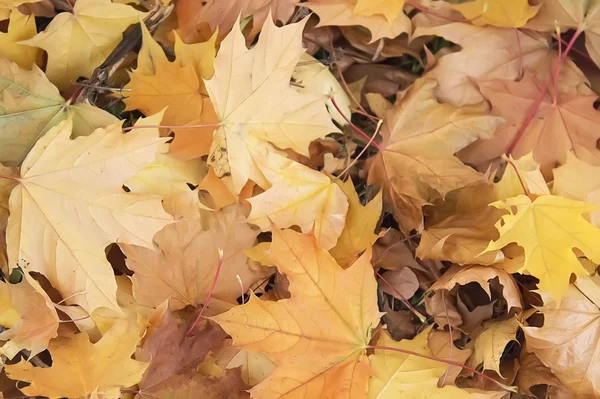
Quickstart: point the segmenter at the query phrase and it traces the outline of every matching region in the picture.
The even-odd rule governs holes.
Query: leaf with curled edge
[[[371,331],[379,322],[381,315],[377,306],[376,283],[370,261],[371,251],[367,250],[350,268],[343,270],[326,250],[318,247],[313,235],[302,235],[291,230],[277,231],[273,232],[273,242],[267,254],[281,272],[286,274],[290,281],[291,299],[285,299],[274,302],[264,301],[252,295],[250,301],[212,319],[219,323],[233,338],[235,344],[254,352],[264,353],[276,363],[277,367],[269,377],[251,390],[254,398],[290,397],[301,398],[331,397],[353,399],[364,398],[370,373],[365,351],[370,339]]]

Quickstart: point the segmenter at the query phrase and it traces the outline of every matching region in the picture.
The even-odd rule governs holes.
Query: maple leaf
[[[0,21],[8,18],[12,10],[23,4],[39,2],[41,0],[0,0]]]
[[[479,334],[475,340],[473,355],[470,361],[473,365],[478,366],[483,364],[483,370],[494,370],[498,375],[502,376],[500,369],[500,362],[506,346],[511,342],[516,340],[516,334],[519,327],[519,321],[515,318],[502,321],[490,321],[483,324],[484,330]]]
[[[542,310],[544,317],[544,325],[540,327],[523,327],[526,339],[528,351],[535,353],[542,362],[552,370],[564,385],[571,389],[576,397],[597,397],[600,392],[600,374],[600,360],[597,355],[600,338],[600,307],[598,282],[596,278],[583,284],[584,279],[579,279],[575,286],[569,285],[560,304],[548,304]]]
[[[214,124],[218,121],[202,80],[212,77],[214,70],[215,45],[216,35],[205,42],[191,45],[185,44],[175,33],[175,51],[176,59],[170,63],[162,48],[152,37],[147,28],[142,26],[143,45],[138,57],[138,68],[130,73],[130,82],[124,87],[130,91],[124,100],[127,110],[138,109],[147,115],[158,113],[167,107],[161,124],[171,126],[181,126],[195,124]],[[214,127],[205,127],[174,129],[176,133],[170,152],[183,159],[190,159],[208,154],[212,140],[212,133]]]
[[[362,398],[366,390],[369,372],[365,349],[370,339],[370,330],[379,323],[381,315],[377,309],[376,284],[369,261],[371,254],[369,249],[350,268],[343,270],[327,252],[317,246],[315,237],[288,230],[282,231],[274,230],[273,243],[267,254],[280,271],[289,277],[291,298],[273,302],[263,301],[252,294],[249,302],[212,318],[232,336],[235,345],[239,345],[251,351],[267,354],[278,366],[268,378],[251,390],[253,397],[260,398],[285,397],[315,397]]]
[[[148,364],[130,359],[141,337],[135,318],[119,320],[97,343],[93,344],[89,341],[88,334],[84,332],[76,335],[59,337],[50,342],[49,349],[52,354],[52,366],[47,368],[35,367],[24,359],[20,363],[5,366],[9,378],[31,383],[31,385],[20,389],[24,394],[32,396],[45,396],[51,399],[87,397],[94,393],[108,399],[117,399],[121,396],[120,388],[138,384]],[[79,377],[72,379],[63,377],[71,375]]]
[[[413,33],[413,38],[435,35],[462,46],[460,51],[447,54],[438,59],[435,67],[425,77],[437,80],[439,84],[436,94],[440,100],[458,106],[477,103],[484,99],[476,82],[480,80],[492,80],[496,79],[515,80],[521,77],[523,70],[535,71],[537,79],[544,82],[551,74],[556,64],[558,57],[547,38],[534,32],[528,32],[492,27],[480,27],[463,23],[450,23],[438,26],[418,26]],[[561,67],[558,81],[559,88],[562,92],[574,94],[590,94],[591,90],[586,85],[587,79],[571,60],[566,59]],[[472,59],[480,61],[473,64]]]
[[[405,1],[394,0],[390,1],[346,0],[313,0],[302,4],[316,13],[319,17],[319,24],[316,26],[353,26],[358,25],[363,26],[371,31],[371,43],[383,38],[394,38],[404,33],[408,33],[412,30],[410,20],[402,11],[402,5]],[[398,8],[400,12],[392,15]],[[391,21],[387,17],[394,17]]]
[[[121,40],[123,31],[130,25],[140,21],[144,13],[138,11],[129,5],[117,4],[113,3],[109,0],[78,0],[73,7],[73,13],[64,12],[57,15],[50,23],[45,30],[32,38],[20,43],[44,49],[48,54],[48,63],[46,69],[46,76],[61,90],[66,89],[81,76],[89,78],[94,70],[104,61]]]
[[[10,304],[8,309],[4,309],[2,318],[6,317],[6,311],[16,316],[8,331],[0,332],[0,340],[10,340],[10,345],[15,345],[20,349],[24,348],[30,350],[30,356],[34,356],[48,348],[49,341],[58,335],[59,318],[53,304],[43,290],[35,280],[27,276],[20,284],[0,283],[0,296]],[[5,343],[4,351],[8,348]]]
[[[190,324],[181,320],[169,311],[161,319],[154,332],[144,342],[143,346],[137,351],[135,356],[136,360],[150,363],[139,383],[139,393],[136,398],[156,398],[160,397],[179,398],[199,397],[206,398],[216,398],[220,396],[210,394],[211,386],[210,379],[202,376],[195,369],[204,359],[209,352],[220,347],[226,337],[225,333],[219,328],[213,324],[203,323],[195,327],[190,334],[186,334],[190,328]],[[246,388],[238,375],[233,374],[228,380],[232,396]],[[195,393],[186,395],[187,390]],[[241,391],[238,397],[243,397]]]
[[[151,246],[153,234],[173,220],[163,209],[158,196],[123,192],[122,185],[140,169],[152,162],[159,151],[164,148],[165,139],[158,137],[157,129],[140,129],[123,135],[120,125],[97,130],[89,136],[70,140],[73,124],[70,119],[60,123],[38,141],[23,163],[17,185],[11,193],[7,240],[10,265],[12,269],[18,265],[28,272],[33,271],[46,275],[51,283],[69,302],[79,304],[89,312],[102,306],[120,311],[115,299],[116,287],[113,272],[105,256],[104,247],[115,241]],[[156,124],[162,115],[158,115],[151,120]]]
[[[596,142],[600,137],[596,127],[600,120],[600,113],[592,106],[597,99],[597,95],[572,95],[559,92],[556,101],[550,92],[544,96],[538,110],[512,151],[512,157],[519,158],[532,151],[535,159],[540,165],[542,172],[547,178],[551,176],[551,170],[558,164],[563,164],[566,160],[567,154],[571,149],[580,158],[591,163],[600,164],[600,151],[596,147]],[[478,142],[464,150],[459,156],[466,162],[477,164],[502,155],[512,144],[529,108],[533,105],[540,93],[543,83],[538,82],[530,73],[526,73],[522,80],[516,82],[500,81],[496,80],[479,83],[483,94],[492,104],[495,113],[506,118],[507,125],[497,131],[492,139]]]
[[[379,346],[369,358],[376,375],[369,381],[369,398],[388,399],[401,397],[414,399],[426,397],[431,398],[461,398],[465,397],[474,398],[502,398],[506,392],[487,392],[462,389],[452,385],[446,385],[441,388],[438,387],[438,379],[446,373],[447,364],[439,361],[427,359],[413,354],[401,353],[393,350],[394,348],[432,357],[432,353],[428,345],[428,337],[432,329],[429,327],[411,340],[395,341],[383,330],[375,345]]]
[[[376,226],[379,221],[382,209],[382,196],[380,191],[371,201],[364,206],[361,203],[351,178],[349,178],[346,182],[336,181],[348,199],[349,205],[348,212],[346,216],[346,222],[335,247],[331,248],[330,252],[341,267],[346,267],[352,264],[364,250],[371,246],[377,240],[378,235],[374,233]]]
[[[6,231],[9,215],[9,201],[10,193],[17,183],[15,179],[19,176],[19,172],[18,168],[9,168],[0,164],[0,184],[0,268],[3,272],[8,273],[8,266],[6,254]]]
[[[474,265],[464,266],[453,265],[445,274],[432,285],[431,290],[435,290],[444,289],[449,291],[453,289],[456,284],[463,286],[473,282],[479,284],[491,300],[492,297],[490,287],[490,281],[496,278],[503,288],[502,294],[507,302],[509,311],[513,308],[523,308],[522,300],[519,288],[516,281],[510,274],[498,267]]]
[[[317,240],[320,247],[330,249],[334,247],[343,231],[348,210],[348,200],[340,187],[332,182],[330,178],[299,163],[272,153],[260,159],[261,171],[272,186],[265,192],[247,200],[253,207],[248,217],[247,221],[260,227],[262,231],[270,231],[273,224],[282,227],[290,227],[297,224],[304,233],[312,231]]]
[[[472,23],[476,25],[492,25],[501,27],[516,28],[521,27],[526,24],[529,19],[536,15],[541,5],[535,6],[530,6],[528,0],[474,0],[467,2],[453,5],[454,9],[460,12]]]
[[[154,249],[130,244],[118,244],[127,258],[127,265],[133,272],[133,293],[138,303],[149,306],[157,306],[165,300],[169,300],[171,310],[179,310],[189,305],[196,306],[204,302],[210,290],[220,257],[219,250],[223,250],[222,265],[217,283],[210,298],[236,303],[236,299],[261,277],[260,273],[247,267],[247,258],[243,251],[252,247],[258,233],[245,223],[240,223],[243,218],[239,207],[233,206],[218,213],[207,222],[199,218],[168,225],[154,236]],[[242,282],[241,288],[236,275]]]
[[[545,385],[555,387],[560,387],[560,380],[554,375],[550,369],[543,364],[535,354],[522,351],[519,360],[520,367],[515,380],[515,385],[519,388],[519,392],[525,393],[530,396],[535,396],[530,390],[537,385]]]
[[[540,165],[535,160],[531,152],[515,160],[512,156],[507,158],[503,155],[503,159],[507,160],[507,166],[500,181],[494,184],[494,192],[497,200],[501,200],[527,193],[535,195],[546,195],[551,193],[540,169]]]
[[[215,132],[208,164],[212,166],[219,177],[231,176],[232,192],[237,195],[249,179],[261,186],[268,186],[253,157],[265,143],[269,142],[282,149],[289,148],[302,155],[309,156],[308,147],[311,141],[338,130],[332,122],[325,106],[326,96],[306,93],[301,94],[290,87],[289,82],[295,66],[303,53],[301,35],[307,19],[302,22],[278,28],[268,19],[256,46],[250,50],[246,48],[244,37],[239,29],[234,29],[223,41],[215,61],[215,73],[213,78],[205,83],[222,125]]]
[[[491,136],[496,128],[502,123],[502,119],[488,115],[486,104],[457,108],[449,104],[441,104],[435,98],[433,92],[437,85],[435,81],[422,78],[401,95],[393,109],[388,112],[384,125],[382,134],[384,138],[381,152],[372,159],[368,179],[368,183],[377,183],[384,187],[384,200],[394,204],[394,211],[401,226],[407,231],[414,229],[421,231],[423,227],[421,206],[433,199],[436,192],[443,197],[448,192],[475,182],[481,179],[481,175],[455,157],[454,153],[479,138]]]
[[[519,271],[526,270],[540,280],[539,286],[541,290],[549,292],[558,303],[565,294],[572,273],[588,274],[573,251],[576,247],[595,263],[600,263],[600,253],[595,242],[600,239],[600,231],[583,218],[582,214],[594,210],[593,206],[582,202],[545,194],[533,200],[523,195],[490,204],[499,209],[504,209],[509,211],[496,226],[500,234],[500,239],[490,242],[486,250],[498,250],[513,242],[522,247],[525,252],[525,261]]]
[[[19,164],[30,150],[37,139],[42,136],[51,127],[66,119],[69,114],[73,112],[73,136],[87,135],[99,127],[104,127],[118,122],[117,118],[98,108],[93,107],[88,104],[72,104],[61,97],[56,87],[49,81],[41,70],[35,64],[30,72],[25,70],[8,60],[0,58],[0,99],[2,106],[0,110],[0,139],[3,143],[0,147],[0,162],[11,166]]]
[[[36,35],[37,31],[35,22],[35,18],[31,15],[26,16],[15,10],[11,14],[7,33],[0,33],[0,56],[16,63],[22,68],[29,69],[35,64],[39,57],[40,53],[39,49],[23,45],[18,42],[29,39]]]
[[[260,30],[269,16],[274,22],[279,21],[287,22],[294,12],[298,0],[235,0],[231,1],[215,0],[208,0],[201,3],[194,0],[181,0],[176,2],[175,10],[177,17],[179,29],[183,34],[184,40],[188,43],[208,40],[217,30],[221,38],[230,32],[238,19],[243,20],[252,15],[252,30],[249,36],[254,37]]]
[[[266,379],[277,366],[265,355],[261,353],[254,353],[242,348],[224,345],[226,346],[215,353],[216,364],[227,369],[240,368],[242,378],[249,386],[254,386]],[[228,340],[229,345],[232,340]]]

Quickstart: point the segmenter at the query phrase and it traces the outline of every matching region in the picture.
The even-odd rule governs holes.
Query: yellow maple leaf
[[[128,110],[139,109],[147,115],[157,113],[166,108],[162,125],[181,126],[189,124],[214,124],[218,121],[202,80],[212,77],[214,72],[215,45],[216,35],[206,42],[188,45],[182,42],[176,33],[174,47],[176,58],[173,62],[169,62],[162,48],[153,38],[144,25],[142,31],[143,46],[138,56],[138,68],[130,73],[130,81],[125,87],[130,91],[124,101]],[[190,159],[208,154],[214,127],[174,129],[176,133],[170,152],[183,159]]]
[[[75,335],[60,337],[51,341],[49,349],[52,354],[52,366],[47,368],[35,367],[24,359],[18,364],[6,366],[6,372],[10,379],[28,382],[32,384],[21,389],[24,394],[32,396],[44,396],[54,399],[65,397],[74,398],[86,397],[95,393],[106,399],[118,399],[121,394],[120,388],[138,384],[148,364],[131,359],[141,338],[140,330],[134,317],[118,321],[96,344],[91,344],[87,333],[80,333]],[[65,376],[77,376],[77,378],[65,378]]]
[[[273,153],[259,159],[260,169],[272,186],[265,192],[249,199],[252,209],[248,218],[248,222],[259,226],[263,232],[271,230],[273,224],[283,227],[299,226],[304,233],[312,231],[321,248],[330,249],[335,246],[338,239],[344,228],[348,206],[348,200],[339,186],[331,182],[330,178],[321,173],[289,159]]]
[[[154,238],[155,249],[135,245],[119,244],[127,259],[127,265],[133,272],[133,294],[139,304],[150,306],[159,306],[164,300],[169,300],[171,310],[179,310],[189,305],[196,306],[204,302],[211,287],[219,259],[219,250],[223,251],[222,268],[211,298],[236,303],[236,299],[261,277],[260,273],[249,268],[243,250],[252,248],[258,233],[242,221],[241,206],[236,205],[222,210],[206,221],[195,219],[172,224],[159,231]],[[236,275],[243,281],[241,288]]]
[[[11,11],[15,9],[22,4],[33,3],[40,1],[41,0],[0,0],[0,21],[9,18]]]
[[[0,162],[11,166],[18,165],[33,146],[37,139],[44,135],[48,129],[66,119],[69,114],[73,112],[73,136],[87,135],[97,128],[117,123],[118,119],[103,110],[87,104],[73,104],[63,99],[57,89],[36,65],[30,71],[19,68],[18,65],[6,59],[0,58],[0,98],[2,102],[0,109]]]
[[[453,5],[453,8],[460,12],[475,25],[491,25],[510,28],[516,28],[524,26],[530,18],[536,15],[541,5],[534,6],[530,6],[528,0],[475,0]]]
[[[349,203],[349,208],[346,218],[346,222],[335,247],[331,248],[330,252],[339,264],[344,268],[354,263],[360,254],[374,243],[378,237],[374,232],[381,215],[382,209],[382,195],[380,191],[370,202],[363,206],[355,190],[352,180],[349,178],[346,182],[336,181],[348,199]]]
[[[281,149],[289,148],[302,155],[309,156],[308,147],[311,142],[330,133],[339,131],[333,123],[325,105],[327,99],[325,95],[301,93],[290,87],[290,79],[297,63],[304,51],[302,44],[302,32],[307,20],[279,28],[269,19],[265,23],[257,44],[251,50],[246,47],[244,36],[239,28],[234,28],[223,41],[215,61],[215,76],[210,80],[204,82],[222,125],[216,130],[208,161],[219,177],[231,177],[232,192],[237,195],[250,179],[265,189],[268,184],[253,158],[265,143],[269,142]]]
[[[70,119],[60,123],[38,141],[23,163],[17,185],[11,193],[7,240],[10,268],[20,266],[27,271],[43,273],[68,302],[79,304],[90,313],[97,307],[105,306],[120,312],[115,296],[116,288],[113,271],[105,256],[105,247],[116,241],[151,246],[154,233],[173,221],[172,217],[163,210],[159,196],[127,193],[121,188],[125,181],[155,159],[157,153],[164,148],[166,139],[158,137],[157,129],[139,129],[123,135],[120,125],[113,125],[105,130],[100,128],[89,136],[70,139],[73,124]],[[161,114],[151,118],[155,125],[160,121]]]
[[[370,261],[370,249],[350,268],[343,270],[326,250],[319,248],[314,237],[289,230],[281,231],[275,230],[273,234],[273,242],[268,255],[282,273],[286,274],[290,281],[291,298],[274,302],[264,301],[251,294],[250,301],[227,312],[212,318],[233,337],[234,343],[252,351],[266,354],[277,364],[277,368],[261,383],[252,389],[252,396],[258,398],[289,397],[303,398],[330,397],[356,399],[364,397],[370,372],[365,354],[365,349],[370,339],[370,332],[379,322],[381,315],[377,308],[376,285]]]
[[[382,332],[376,343],[379,347],[368,357],[376,374],[370,379],[368,398],[373,399],[395,399],[399,398],[406,399],[436,398],[443,399],[465,398],[482,399],[500,399],[507,394],[503,391],[499,392],[462,389],[452,385],[445,385],[439,389],[437,380],[445,374],[448,367],[444,362],[424,358],[413,354],[403,353],[393,350],[398,349],[432,357],[433,355],[428,345],[428,339],[433,327],[429,327],[411,340],[394,341],[386,331]]]
[[[0,333],[0,340],[10,340],[10,344],[20,349],[26,349],[31,351],[32,357],[48,348],[49,341],[58,336],[59,319],[53,303],[37,282],[27,274],[19,284],[0,283],[0,295],[4,300],[10,300],[9,316],[13,311],[16,318],[8,330]],[[2,318],[7,317],[6,310],[2,313]]]
[[[39,49],[24,45],[18,42],[29,39],[36,35],[37,31],[34,15],[24,15],[16,10],[11,13],[7,34],[0,32],[0,57],[4,57],[16,63],[22,68],[29,69],[35,64],[39,57],[40,53]]]
[[[600,263],[600,252],[597,243],[600,238],[600,231],[585,220],[582,214],[595,210],[594,206],[578,201],[550,195],[544,195],[537,198],[532,202],[529,197],[523,195],[490,204],[495,207],[509,211],[496,225],[501,237],[497,240],[490,242],[485,251],[501,249],[514,242],[525,250],[525,261],[519,271],[527,271],[540,280],[539,286],[541,290],[549,292],[558,303],[566,293],[572,273],[588,274],[572,249],[578,249],[593,262]]]
[[[512,319],[501,321],[488,321],[483,324],[484,330],[476,337],[474,346],[473,355],[469,363],[477,367],[483,363],[483,370],[495,370],[501,377],[500,363],[502,356],[507,345],[512,341],[516,341],[516,334],[519,327],[519,322],[517,318],[510,318]]]
[[[348,0],[313,0],[303,4],[316,13],[319,17],[319,24],[316,26],[363,26],[371,32],[371,43],[383,38],[395,38],[401,34],[411,32],[412,29],[411,22],[407,15],[403,13],[400,5],[400,12],[395,12],[398,8],[400,0],[377,0],[374,8],[372,4],[376,2],[369,0]],[[392,7],[377,7],[391,2]],[[379,10],[383,10],[385,14],[377,12]],[[394,18],[390,19],[387,17],[392,17],[392,13]]]
[[[130,25],[139,21],[144,14],[128,5],[118,4],[113,3],[109,0],[79,0],[74,4],[73,13],[63,12],[54,17],[46,29],[32,38],[20,43],[44,49],[48,54],[48,64],[46,70],[46,75],[59,89],[64,90],[76,81],[81,76],[89,78],[94,70],[104,61],[121,40],[123,31]]]
[[[515,160],[511,155],[509,158],[503,157],[507,162],[505,170],[500,181],[494,184],[494,192],[497,200],[501,200],[527,193],[535,195],[542,195],[551,194],[548,186],[541,172],[540,165],[535,160],[531,152]]]

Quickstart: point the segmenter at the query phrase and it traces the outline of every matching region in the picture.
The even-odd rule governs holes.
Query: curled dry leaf
[[[496,278],[503,287],[502,294],[507,302],[509,310],[513,308],[523,308],[522,300],[519,288],[514,278],[508,273],[502,269],[491,266],[470,265],[462,267],[458,265],[453,265],[440,279],[433,284],[430,290],[452,290],[456,284],[461,285],[465,285],[474,282],[479,284],[491,299],[491,293],[490,289],[491,281]]]
[[[530,353],[524,350],[521,353],[519,360],[520,367],[516,376],[515,385],[519,388],[519,392],[531,396],[536,396],[532,393],[531,389],[538,385],[546,385],[547,388],[560,386],[560,381],[552,372],[549,368],[544,365],[534,353]]]
[[[255,398],[270,398],[274,396],[297,395],[301,397],[318,397],[335,396],[341,398],[362,398],[367,388],[369,372],[365,349],[370,340],[371,328],[377,325],[381,316],[377,308],[376,285],[371,266],[369,262],[371,255],[369,250],[348,269],[342,269],[326,250],[318,247],[314,236],[301,234],[288,230],[283,231],[275,230],[273,234],[273,243],[267,254],[280,271],[289,277],[291,298],[275,302],[263,301],[252,294],[248,302],[225,313],[212,318],[233,337],[234,343],[254,352],[264,353],[272,359],[278,366],[267,379],[250,390]],[[348,296],[345,292],[361,292],[361,296]]]
[[[483,370],[492,370],[501,376],[500,363],[502,356],[508,344],[513,341],[516,341],[516,334],[520,324],[516,318],[502,321],[489,321],[483,324],[483,331],[476,337],[474,346],[473,355],[470,359],[470,364],[476,366],[483,365]]]

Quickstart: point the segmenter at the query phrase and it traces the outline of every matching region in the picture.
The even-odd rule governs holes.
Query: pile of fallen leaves
[[[0,392],[4,397],[185,399],[208,398],[600,398],[600,176],[600,111],[596,110],[600,78],[600,3],[594,0],[229,0],[0,0]]]

